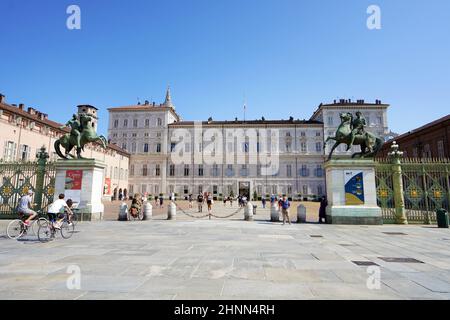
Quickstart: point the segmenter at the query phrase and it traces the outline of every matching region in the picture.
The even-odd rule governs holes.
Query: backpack
[[[284,201],[282,201],[282,208],[284,209],[288,209],[290,206],[290,204],[288,200]]]

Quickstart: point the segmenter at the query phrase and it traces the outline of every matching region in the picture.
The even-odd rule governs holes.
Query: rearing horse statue
[[[361,158],[374,157],[381,149],[384,143],[383,139],[369,132],[366,132],[363,127],[355,128],[352,113],[346,112],[340,114],[341,123],[336,132],[334,137],[328,137],[325,142],[324,147],[326,147],[326,143],[330,140],[336,141],[332,148],[328,157],[328,160],[330,160],[335,149],[342,143],[347,144],[347,151],[354,145],[359,145],[361,149],[361,152],[353,153],[352,158],[358,156]]]
[[[106,149],[107,145],[107,139],[103,136],[98,136],[91,122],[93,118],[83,112],[79,117],[80,121],[78,122],[75,115],[74,115],[73,119],[66,124],[71,126],[71,133],[67,133],[64,135],[54,143],[54,147],[56,152],[61,158],[66,159],[70,158],[75,158],[75,156],[71,154],[71,152],[75,146],[76,149],[76,159],[82,159],[81,152],[84,151],[84,145],[91,143],[100,142],[103,148]],[[65,149],[65,153],[63,154],[60,148],[61,146]]]

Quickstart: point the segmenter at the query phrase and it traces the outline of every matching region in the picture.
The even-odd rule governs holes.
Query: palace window
[[[306,177],[309,176],[309,171],[307,167],[307,165],[302,165],[300,170],[300,174],[302,177]]]
[[[173,164],[172,163],[169,167],[169,176],[175,176],[175,165]]]
[[[217,164],[213,164],[212,175],[214,176],[218,176],[218,166]]]
[[[157,120],[157,126],[162,126],[162,120],[163,119],[159,118]]]
[[[150,123],[150,119],[145,119],[145,127],[149,127]]]
[[[303,189],[303,195],[308,195],[308,186],[307,185],[303,185],[302,191]]]
[[[322,177],[323,175],[323,170],[322,165],[317,165],[316,170],[316,176],[318,177]]]
[[[188,164],[185,164],[184,169],[184,176],[189,176],[189,171],[190,169]]]
[[[287,177],[292,177],[292,165],[288,164],[287,166],[286,164],[286,171]]]
[[[134,176],[134,171],[135,167],[136,166],[132,165],[130,167],[130,176]]]
[[[158,164],[156,164],[155,170],[155,174],[156,176],[160,176],[160,165]]]
[[[138,127],[138,119],[134,119],[133,122],[133,127]]]
[[[123,123],[123,127],[127,127],[128,125],[128,119],[124,119]]]
[[[118,128],[119,120],[114,120],[113,128],[114,126],[114,128]]]
[[[7,161],[13,161],[15,157],[16,151],[16,144],[12,141],[6,141],[5,144],[5,148],[3,154],[3,158]]]
[[[29,160],[30,156],[31,150],[30,146],[26,145],[21,145],[21,149],[20,158],[21,160],[25,161]]]
[[[174,152],[175,151],[176,143],[171,143],[170,150],[172,152]]]
[[[186,185],[185,184],[183,188],[184,194],[188,194],[189,192],[188,186]]]
[[[320,142],[316,142],[316,152],[321,152],[322,150],[322,143]]]
[[[142,174],[143,176],[147,176],[148,174],[148,169],[146,164],[144,164],[142,168]]]
[[[156,152],[159,153],[161,152],[161,145],[159,142],[156,146]]]
[[[305,142],[301,142],[300,148],[301,146],[301,152],[307,152],[307,144]]]
[[[134,142],[132,143],[131,152],[134,153],[136,152],[136,142]]]
[[[198,167],[198,176],[203,176],[204,171],[203,166],[201,163]]]
[[[144,153],[148,153],[149,149],[149,147],[148,143],[145,143],[144,146],[143,151],[144,149]]]

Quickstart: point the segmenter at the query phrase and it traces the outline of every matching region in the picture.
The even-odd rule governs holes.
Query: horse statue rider
[[[324,149],[329,140],[334,140],[335,142],[327,159],[330,160],[335,149],[342,143],[347,145],[347,151],[351,149],[352,146],[359,145],[361,149],[361,152],[353,153],[352,158],[358,156],[361,158],[365,158],[374,157],[381,149],[384,143],[383,139],[365,130],[367,124],[365,119],[360,111],[357,111],[355,119],[350,112],[345,112],[340,114],[341,123],[336,132],[334,137],[328,137],[325,142]]]
[[[70,120],[63,126],[60,128],[70,127],[71,131],[58,139],[54,144],[55,151],[62,159],[75,158],[75,156],[71,154],[72,149],[76,148],[76,158],[82,159],[81,152],[86,144],[99,142],[105,150],[107,146],[107,139],[103,136],[98,136],[92,123],[92,117],[85,113],[81,113],[78,118],[74,113],[71,120]],[[63,154],[60,148],[61,146],[65,149],[65,153]]]

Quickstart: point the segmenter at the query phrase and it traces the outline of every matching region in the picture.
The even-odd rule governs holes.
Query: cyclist
[[[18,210],[19,215],[23,215],[24,217],[28,217],[24,222],[24,224],[28,227],[29,227],[31,222],[37,215],[37,213],[31,209],[31,208],[33,204],[32,199],[33,191],[29,190],[26,195],[22,196],[17,207],[17,212]]]
[[[65,209],[66,209],[69,215],[73,215],[73,213],[69,207],[64,199],[65,195],[60,193],[58,199],[51,204],[49,206],[47,212],[49,219],[55,229],[61,229],[61,223],[60,223],[62,219],[56,220],[60,217],[57,216]]]
[[[68,224],[71,225],[72,223],[73,211],[69,212],[71,213],[68,212]],[[68,199],[66,202],[66,203],[68,207],[68,208],[72,210],[73,202],[73,200],[72,199]]]

